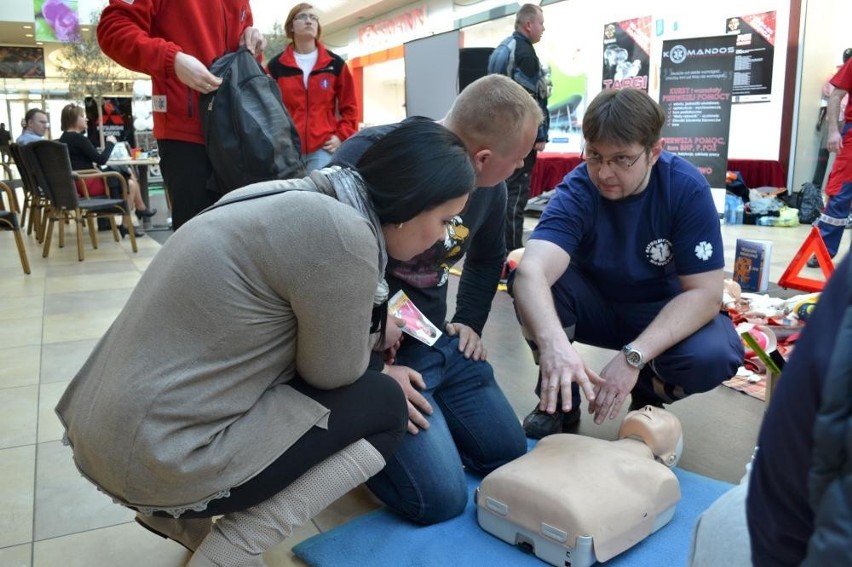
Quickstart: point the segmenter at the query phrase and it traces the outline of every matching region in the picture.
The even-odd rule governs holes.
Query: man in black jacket
[[[548,139],[549,117],[547,105],[551,83],[538,58],[533,45],[539,41],[545,29],[542,8],[533,4],[524,4],[516,14],[514,33],[499,45],[489,59],[488,72],[504,74],[516,81],[530,93],[542,109],[545,117],[537,133],[535,144],[524,160],[522,167],[518,168],[507,181],[506,236],[506,249],[507,253],[523,246],[524,211],[529,198],[531,174],[538,152],[543,150]]]
[[[462,214],[448,221],[446,239],[406,263],[389,258],[386,276],[391,295],[402,289],[429,320],[445,333],[431,346],[407,336],[383,371],[399,382],[409,402],[409,434],[383,471],[366,484],[390,509],[415,522],[429,524],[446,520],[464,512],[468,494],[464,468],[484,474],[526,453],[526,440],[518,419],[496,381],[480,337],[496,290],[505,253],[504,234],[505,189],[503,182],[520,164],[533,144],[542,113],[536,103],[516,83],[499,75],[489,75],[471,83],[457,98],[442,124],[463,139],[476,171],[476,188]],[[356,165],[368,147],[399,125],[393,124],[369,128],[346,140],[335,153],[331,164]],[[450,268],[464,256],[464,267],[458,289],[455,315],[447,319],[447,287]],[[429,120],[423,117],[411,117],[406,120]]]

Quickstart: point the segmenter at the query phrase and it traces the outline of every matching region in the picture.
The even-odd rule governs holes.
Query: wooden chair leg
[[[110,215],[109,218],[112,234],[115,242],[120,242],[121,238],[118,230],[114,215]]]
[[[84,218],[88,226],[89,232],[92,243],[94,249],[98,249],[97,224],[97,216],[89,216]]]
[[[80,216],[79,209],[77,216],[74,220],[75,220],[76,237],[78,253],[78,261],[83,261],[84,259],[83,226],[82,228],[83,217]]]
[[[65,226],[67,223],[67,218],[64,213],[58,220],[59,240],[59,247],[64,249],[65,239]]]
[[[43,257],[46,258],[48,257],[51,244],[53,228],[55,222],[55,218],[51,215],[47,220],[47,226],[45,231],[44,240]]]
[[[127,229],[130,239],[133,253],[137,253],[138,251],[136,240],[135,229],[133,224],[128,213],[123,214],[123,220],[124,224]]]
[[[21,230],[19,229],[14,231],[15,240],[18,249],[19,255],[23,270],[25,274],[30,274],[31,272],[25,247],[23,239],[21,234]]]

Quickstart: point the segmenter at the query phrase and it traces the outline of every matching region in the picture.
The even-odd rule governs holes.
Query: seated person
[[[49,123],[47,115],[41,108],[31,108],[26,112],[25,117],[22,122],[23,130],[22,134],[16,139],[16,143],[21,144],[25,144],[44,139]]]
[[[61,114],[61,125],[63,132],[58,141],[65,143],[68,147],[72,170],[83,170],[92,169],[94,164],[101,166],[106,164],[116,142],[115,136],[107,136],[105,151],[99,152],[84,134],[87,124],[84,108],[73,103],[65,106]],[[122,174],[127,181],[128,191],[128,201],[135,209],[135,214],[140,220],[152,217],[157,213],[156,209],[148,210],[142,198],[137,181],[129,168],[113,168],[109,168]],[[107,179],[110,196],[114,198],[121,198],[121,189],[118,179]],[[144,236],[144,232],[138,229],[134,232],[137,237]],[[126,235],[126,227],[121,227],[122,236]]]
[[[852,354],[848,347],[852,334],[852,257],[847,257],[838,267],[821,294],[820,299],[783,371],[764,417],[750,471],[740,484],[721,496],[700,518],[695,527],[689,566],[694,567],[725,565],[739,566],[852,565],[852,548],[849,535],[852,527],[852,514],[846,503],[852,502],[849,444],[852,430],[852,408],[849,393],[852,389]]]
[[[677,478],[671,470],[677,463],[682,452],[683,438],[680,423],[675,415],[663,409],[648,406],[627,414],[619,430],[617,442],[584,436],[567,434],[549,436],[541,441],[527,454],[487,475],[479,487],[477,498],[479,523],[484,529],[513,544],[518,535],[534,536],[533,541],[548,544],[535,547],[536,555],[555,565],[563,563],[566,549],[571,551],[571,565],[581,567],[605,561],[633,546],[670,521],[681,496]],[[553,534],[565,534],[564,546],[537,539],[545,522]]]
[[[399,338],[399,329],[386,329],[388,288],[383,276],[388,255],[406,261],[447,237],[447,225],[462,211],[474,186],[474,171],[461,139],[436,123],[420,122],[404,125],[377,142],[357,163],[357,169],[325,168],[304,179],[263,182],[231,192],[168,239],[147,268],[126,305],[67,388],[56,409],[80,472],[117,502],[137,511],[137,522],[195,551],[189,566],[263,565],[262,555],[329,504],[382,469],[405,433],[405,398],[397,383],[379,372],[382,362],[368,368],[372,348],[380,351]]]
[[[708,391],[735,374],[744,357],[744,348],[727,313],[720,313],[724,260],[720,223],[707,181],[694,166],[684,159],[663,150],[660,134],[666,117],[662,109],[645,91],[631,89],[605,90],[595,97],[583,116],[584,162],[567,175],[547,206],[527,244],[524,256],[509,280],[518,316],[539,363],[538,406],[523,422],[528,437],[538,438],[573,427],[579,421],[580,387],[584,391],[596,423],[615,418],[630,394],[632,410],[648,404],[661,407],[695,393]],[[598,374],[586,365],[570,342],[574,341],[619,351]]]
[[[852,351],[849,347],[852,342],[852,256],[847,256],[838,266],[822,292],[819,301],[783,371],[761,426],[746,498],[746,515],[751,547],[751,560],[756,567],[784,565],[852,565],[852,452]]]
[[[367,483],[372,492],[394,511],[416,523],[433,524],[462,514],[468,499],[464,468],[484,474],[526,452],[526,442],[516,415],[496,381],[480,337],[496,291],[504,259],[506,189],[503,181],[519,166],[532,147],[542,115],[540,108],[524,89],[506,76],[490,75],[471,83],[460,93],[442,124],[464,141],[476,171],[476,188],[465,211],[448,223],[448,235],[422,254],[407,260],[390,255],[387,278],[392,295],[401,288],[426,317],[445,332],[432,347],[410,337],[404,340],[385,371],[399,381],[409,401],[409,434],[383,471]],[[332,163],[353,163],[391,132],[411,123],[431,121],[421,117],[411,117],[402,123],[368,128],[345,141],[335,154]],[[464,256],[464,268],[458,286],[455,314],[447,320],[447,288],[449,269]]]

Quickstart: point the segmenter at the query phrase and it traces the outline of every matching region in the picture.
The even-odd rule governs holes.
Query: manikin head
[[[628,439],[639,441],[645,444],[652,452],[656,460],[670,468],[675,467],[682,453],[683,445],[683,438],[681,425],[679,419],[673,414],[663,409],[648,405],[641,409],[632,411],[625,416],[618,433],[619,440]]]

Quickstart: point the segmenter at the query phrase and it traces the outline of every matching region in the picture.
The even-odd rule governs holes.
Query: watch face
[[[643,365],[644,367],[643,358],[641,352],[635,349],[625,347],[623,350],[628,363],[633,366],[641,369]]]

